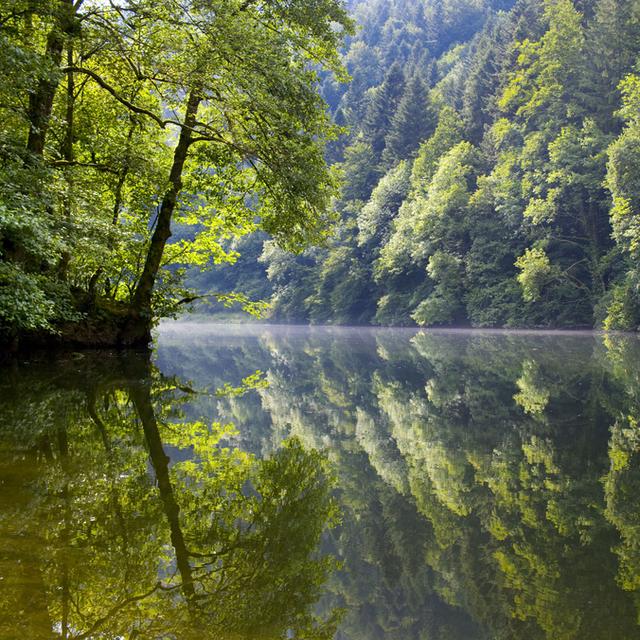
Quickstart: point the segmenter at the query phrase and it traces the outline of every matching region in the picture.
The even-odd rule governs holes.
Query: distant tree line
[[[514,2],[489,0],[365,0],[351,5],[361,29],[347,43],[343,60],[353,79],[349,86],[340,86],[327,76],[321,87],[339,125],[348,127],[349,135],[329,146],[329,159],[343,171],[343,189],[335,207],[340,220],[329,243],[296,256],[256,237],[246,242],[262,248],[261,260],[271,287],[274,319],[286,322],[559,327],[599,327],[634,330],[640,325],[640,83],[637,62],[640,51],[640,2],[633,0],[520,0]]]

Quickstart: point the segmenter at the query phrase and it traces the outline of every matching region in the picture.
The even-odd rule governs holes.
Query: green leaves
[[[517,259],[515,265],[520,271],[517,279],[522,287],[524,299],[528,301],[534,301],[540,298],[541,290],[554,276],[554,271],[551,265],[548,257],[542,248],[533,248],[526,250],[524,254]]]
[[[74,287],[80,299],[87,293],[122,303],[151,299],[151,292],[137,293],[159,279],[155,312],[168,310],[167,300],[181,291],[180,275],[188,264],[204,267],[237,257],[224,249],[229,240],[262,228],[287,248],[300,250],[310,242],[321,242],[332,217],[328,206],[338,187],[335,172],[327,168],[323,155],[325,141],[337,135],[315,86],[321,68],[345,77],[336,47],[353,26],[339,0],[282,3],[234,0],[191,3],[189,7],[171,2],[71,3],[56,0],[50,9],[30,4],[3,13],[0,34],[5,44],[0,115],[6,123],[2,195],[14,192],[16,203],[3,208],[0,253],[30,280],[37,276]],[[193,229],[171,245],[152,238],[157,227],[168,238],[172,220]],[[45,328],[40,314],[34,325]],[[29,159],[22,147],[26,136]],[[39,308],[47,307],[46,295]]]

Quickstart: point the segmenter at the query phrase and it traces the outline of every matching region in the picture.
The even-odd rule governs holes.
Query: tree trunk
[[[64,501],[64,508],[62,514],[64,525],[61,536],[60,580],[61,614],[60,624],[62,640],[68,640],[70,631],[70,604],[71,600],[69,570],[69,550],[71,511],[69,484],[69,449],[67,429],[62,425],[57,428],[57,436],[60,460],[64,481],[61,492],[61,497]]]
[[[29,125],[29,130],[26,149],[37,156],[43,156],[46,137],[54,99],[59,83],[59,78],[48,75],[40,79],[34,92],[30,94],[28,111]],[[61,63],[65,37],[72,33],[74,18],[74,9],[72,0],[60,0],[56,22],[48,36],[44,58],[54,68],[59,68]]]
[[[66,128],[64,140],[62,146],[62,156],[66,162],[71,165],[74,159],[73,149],[74,135],[75,88],[74,73],[70,71],[67,75],[66,116]],[[69,166],[65,172],[66,186],[66,190],[63,199],[63,216],[69,223],[71,218],[73,185],[72,178],[72,168]],[[71,259],[70,251],[66,250],[62,252],[58,271],[61,279],[66,279],[68,267]],[[67,65],[71,67],[73,64],[73,49],[70,42],[67,48]]]
[[[166,244],[171,235],[171,221],[182,186],[182,175],[184,166],[193,135],[193,128],[195,124],[197,112],[202,98],[198,89],[192,89],[188,95],[184,123],[181,129],[178,143],[175,149],[169,180],[169,187],[163,198],[158,215],[156,225],[147,254],[143,271],[133,296],[133,309],[142,315],[150,318],[151,302],[153,290]]]

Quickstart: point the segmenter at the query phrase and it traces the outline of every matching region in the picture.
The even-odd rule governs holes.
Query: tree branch
[[[61,69],[66,73],[81,73],[89,76],[100,86],[113,96],[119,102],[130,110],[141,115],[145,115],[155,121],[161,128],[165,128],[171,121],[165,121],[156,114],[148,110],[134,104],[122,96],[108,83],[99,75],[92,70],[77,66],[68,66]]]
[[[105,622],[107,622],[117,614],[122,609],[129,605],[147,598],[160,588],[160,582],[155,584],[153,588],[145,593],[127,598],[120,602],[110,609],[106,615],[94,622],[94,624],[85,632],[76,636],[76,640],[80,640],[91,637]]]

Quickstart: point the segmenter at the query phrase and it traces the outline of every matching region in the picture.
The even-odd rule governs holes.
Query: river
[[[299,327],[174,322],[161,325],[152,356],[142,352],[87,352],[26,358],[1,369],[0,390],[0,639],[58,638],[231,639],[321,638],[341,640],[619,640],[640,638],[640,341],[636,336],[566,333]]]

